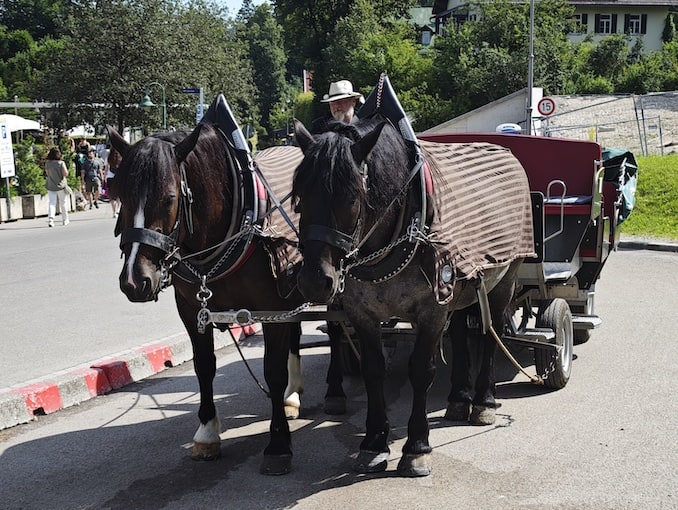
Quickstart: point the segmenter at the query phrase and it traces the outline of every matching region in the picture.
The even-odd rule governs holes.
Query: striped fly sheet
[[[475,278],[486,269],[505,266],[518,258],[535,257],[531,204],[528,181],[524,169],[511,151],[503,147],[483,142],[465,143],[438,143],[419,140],[423,155],[431,170],[434,184],[434,217],[430,229],[433,250],[428,253],[433,255],[431,276],[436,281],[435,291],[438,302],[445,303],[451,300],[454,280]],[[455,278],[449,277],[451,268]]]
[[[281,296],[286,297],[290,294],[296,285],[296,271],[302,259],[301,254],[298,249],[298,242],[297,235],[292,227],[278,210],[272,210],[262,225],[264,233],[269,238],[265,245],[271,258],[273,273],[278,281],[278,289]],[[303,154],[300,148],[289,146],[276,146],[268,148],[256,153],[253,158],[256,165],[268,183],[275,198],[281,202],[284,211],[294,227],[298,227],[298,214],[293,211],[290,198],[294,172],[296,168],[303,160]],[[273,201],[269,199],[270,207],[275,207]]]

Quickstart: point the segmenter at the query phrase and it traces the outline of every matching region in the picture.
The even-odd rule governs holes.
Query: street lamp
[[[166,100],[166,96],[165,87],[161,83],[157,82],[152,82],[145,85],[144,96],[142,100],[139,104],[140,107],[145,108],[155,107],[156,106],[152,101],[149,95],[149,88],[152,86],[157,86],[161,88],[162,94],[162,103],[161,103],[163,114],[163,131],[167,131],[167,121]]]

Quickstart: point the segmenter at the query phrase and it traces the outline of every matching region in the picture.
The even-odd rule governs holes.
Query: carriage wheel
[[[594,296],[593,292],[590,292],[587,298],[586,303],[582,306],[573,306],[572,311],[576,313],[580,313],[584,315],[594,315]],[[574,344],[579,345],[587,342],[590,338],[593,330],[589,329],[581,329],[577,330],[574,330]]]
[[[535,365],[537,373],[543,376],[546,373],[545,386],[555,389],[560,389],[566,386],[571,374],[573,354],[573,343],[574,339],[571,314],[568,304],[564,299],[558,298],[546,301],[540,306],[536,326],[553,330],[555,334],[555,344],[561,347],[558,353],[542,349],[535,349]]]

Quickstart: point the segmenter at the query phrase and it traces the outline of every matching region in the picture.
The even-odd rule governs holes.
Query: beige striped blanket
[[[504,266],[518,258],[534,256],[532,216],[528,181],[522,166],[508,149],[487,143],[444,144],[420,140],[420,146],[432,172],[434,187],[433,198],[434,216],[429,232],[432,240],[431,249],[425,249],[426,265],[438,302],[445,303],[451,300],[455,280],[474,278],[485,269]],[[265,224],[265,231],[273,237],[272,255],[274,274],[278,275],[282,293],[290,292],[294,285],[294,268],[302,259],[296,247],[297,237],[280,213],[274,212]],[[254,155],[255,162],[266,178],[277,198],[282,201],[290,192],[294,171],[303,158],[300,148],[285,146],[266,149]],[[297,227],[298,215],[292,211],[290,201],[286,200],[283,208]],[[441,276],[451,267],[455,278],[449,279]]]
[[[470,279],[479,275],[483,270],[507,265],[515,259],[534,256],[533,225],[528,181],[524,169],[509,149],[483,142],[452,144],[420,141],[422,152],[432,171],[434,184],[434,217],[430,230],[433,243],[433,261],[436,298],[441,304],[451,300],[454,281],[442,277],[446,266],[454,268],[455,279]]]

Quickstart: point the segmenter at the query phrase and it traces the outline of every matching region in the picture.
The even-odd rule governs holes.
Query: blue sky
[[[234,17],[242,6],[242,0],[222,0],[221,3],[225,5],[229,10],[229,14]],[[255,6],[261,4],[263,0],[254,0],[253,3]]]

